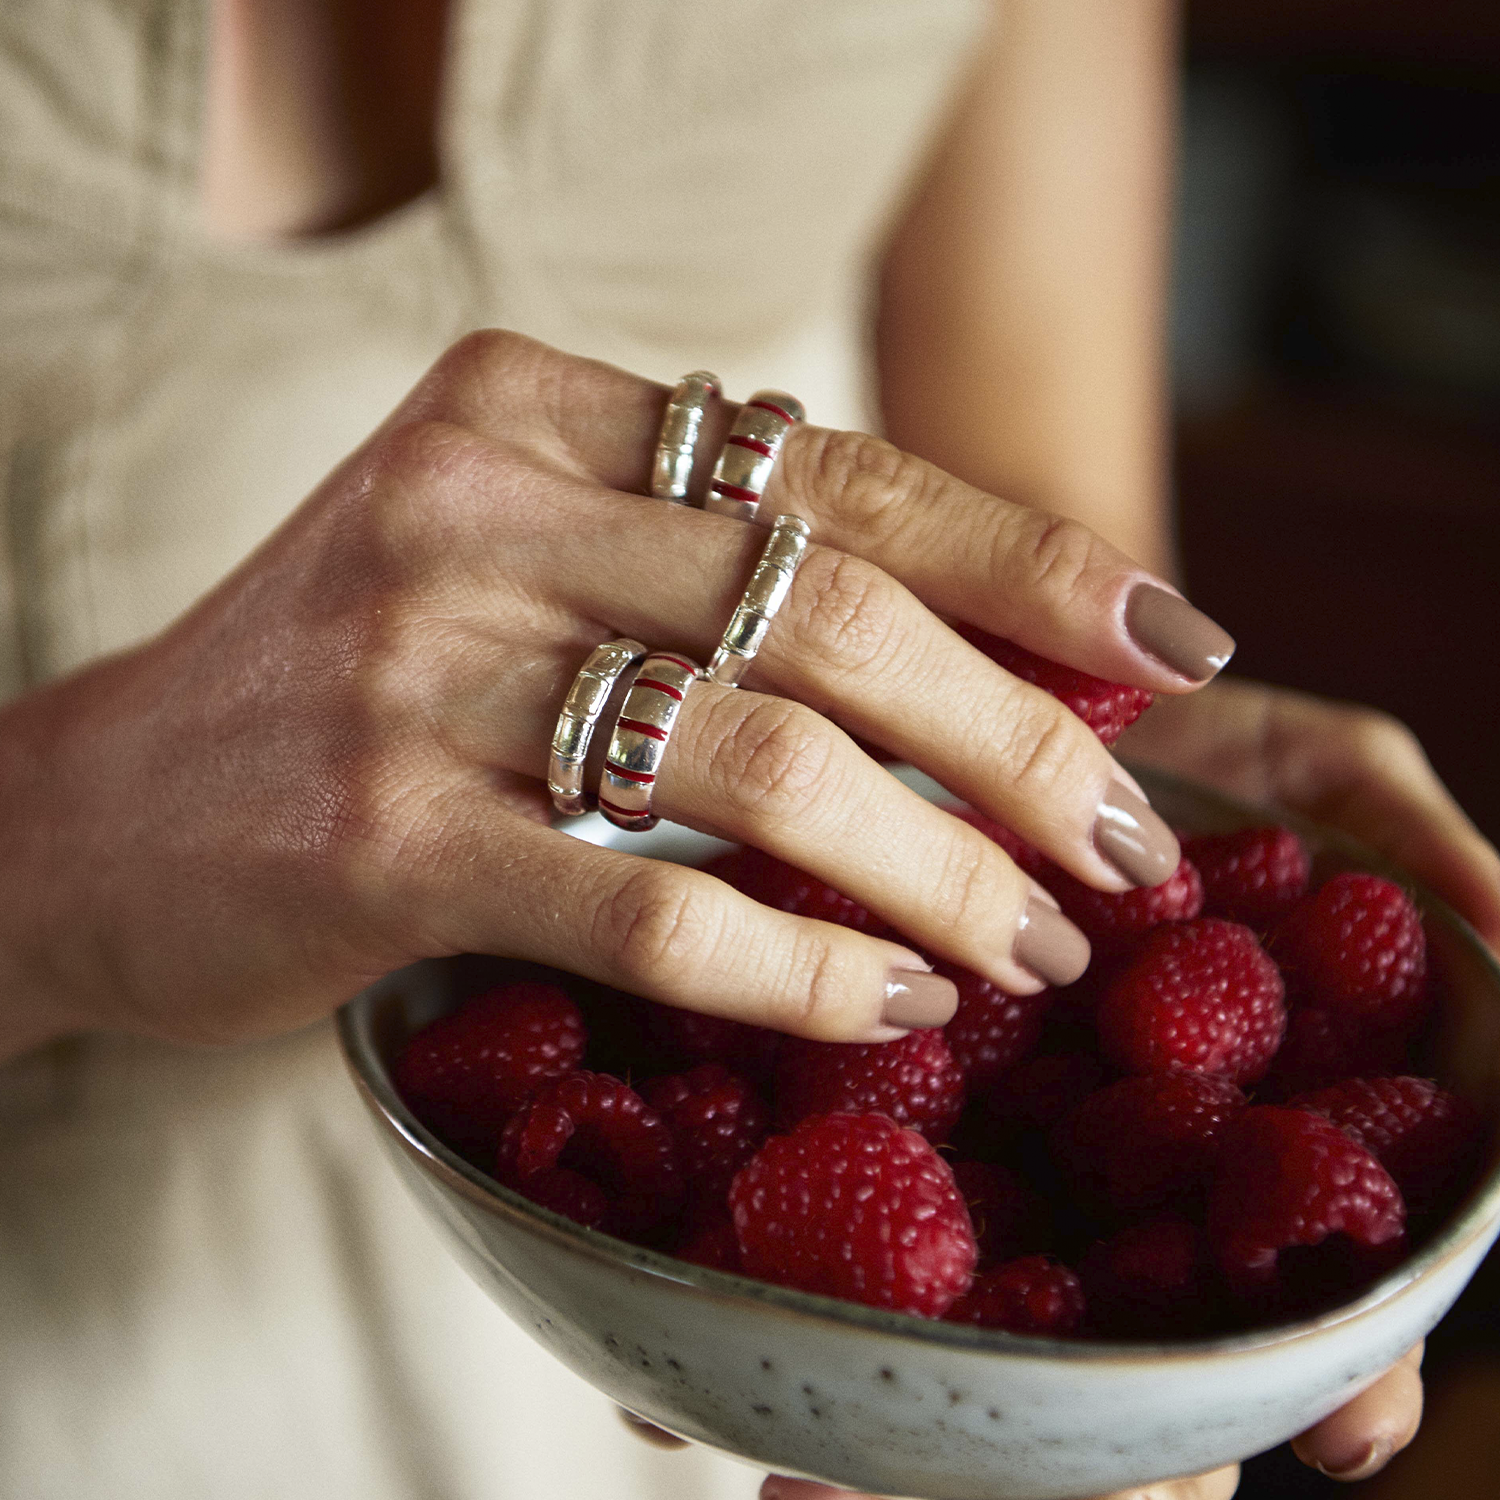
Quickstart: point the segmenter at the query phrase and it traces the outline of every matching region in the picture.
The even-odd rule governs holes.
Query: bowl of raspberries
[[[1459,918],[1367,852],[1335,835],[1140,768],[1151,801],[1181,833],[1183,862],[1161,886],[1108,896],[1084,887],[998,825],[956,806],[1047,887],[1094,944],[1091,968],[1076,985],[1019,998],[942,961],[961,998],[949,1025],[876,1045],[821,1043],[681,1011],[533,965],[476,957],[418,965],[375,984],[340,1013],[341,1035],[356,1081],[402,1176],[476,1281],[557,1357],[630,1410],[669,1430],[771,1468],[862,1490],[948,1500],[1074,1497],[1206,1470],[1273,1446],[1338,1407],[1425,1334],[1456,1298],[1500,1228],[1494,1123],[1500,1110],[1500,968]],[[838,892],[768,856],[664,825],[629,848],[697,863],[769,905],[890,935],[893,930]],[[948,801],[936,784],[896,768],[934,800]]]

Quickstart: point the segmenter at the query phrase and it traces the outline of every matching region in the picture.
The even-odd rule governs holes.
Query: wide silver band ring
[[[650,811],[655,779],[688,689],[702,676],[702,669],[687,658],[669,652],[647,655],[630,689],[612,731],[598,798],[599,809],[610,822],[628,831],[647,831],[659,821]]]
[[[684,505],[689,503],[688,496],[697,445],[708,403],[723,393],[718,377],[711,372],[700,370],[684,375],[676,386],[665,410],[653,464],[651,491],[653,497]]]
[[[764,390],[756,393],[741,407],[714,468],[704,509],[717,513],[731,515],[746,521],[753,520],[786,436],[793,426],[806,418],[804,408],[797,399],[780,391]]]
[[[759,561],[742,598],[707,669],[706,678],[724,687],[737,687],[748,666],[761,647],[771,623],[787,597],[796,572],[806,551],[811,528],[800,517],[784,514],[777,518]]]
[[[549,760],[548,786],[556,811],[566,816],[577,816],[589,810],[583,787],[584,768],[592,737],[618,682],[627,669],[647,655],[647,647],[634,639],[623,638],[597,646],[581,667],[570,688],[556,723]]]

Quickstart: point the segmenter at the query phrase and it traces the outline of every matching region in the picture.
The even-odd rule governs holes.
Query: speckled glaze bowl
[[[351,1071],[400,1176],[477,1283],[552,1354],[619,1403],[664,1428],[771,1469],[874,1493],[937,1500],[1034,1500],[1091,1495],[1218,1466],[1274,1446],[1340,1406],[1430,1329],[1458,1296],[1500,1228],[1500,1173],[1493,1147],[1484,1178],[1437,1235],[1356,1301],[1307,1321],[1227,1337],[1157,1344],[1056,1341],[920,1320],[698,1268],[583,1228],[498,1185],[445,1148],[407,1111],[390,1084],[388,1065],[410,1033],[453,1005],[451,966],[433,961],[390,975],[344,1007],[338,1023]],[[1493,1122],[1500,1113],[1500,969],[1467,927],[1436,899],[1419,890],[1433,946],[1444,966],[1452,995],[1428,1062],[1435,1077],[1480,1104]],[[1263,814],[1161,775],[1139,772],[1156,807],[1177,827],[1214,832],[1268,819]],[[664,824],[655,835],[627,836],[641,853],[698,861],[721,845]],[[1362,868],[1397,874],[1337,835],[1295,824],[1316,850],[1321,869]],[[607,842],[604,826],[584,819],[584,835]],[[933,784],[904,776],[932,796]]]

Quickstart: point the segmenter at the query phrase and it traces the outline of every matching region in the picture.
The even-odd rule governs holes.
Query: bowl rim
[[[530,1200],[493,1179],[448,1148],[412,1115],[396,1092],[370,1032],[369,1006],[397,977],[390,974],[339,1008],[335,1018],[338,1041],[357,1088],[378,1120],[423,1167],[477,1206],[540,1232],[569,1252],[721,1297],[751,1300],[769,1309],[961,1351],[1037,1356],[1094,1364],[1210,1360],[1292,1344],[1369,1315],[1407,1292],[1415,1283],[1470,1248],[1474,1240],[1500,1223],[1500,1153],[1493,1150],[1489,1171],[1450,1220],[1415,1253],[1352,1300],[1312,1317],[1229,1334],[1171,1340],[1069,1340],[1017,1334],[930,1319],[808,1292],[686,1262],[581,1225]],[[1155,767],[1128,767],[1145,785],[1188,793],[1248,827],[1247,819],[1279,822],[1318,845],[1400,883],[1416,894],[1426,919],[1434,917],[1454,931],[1500,993],[1500,964],[1467,921],[1424,885],[1359,841],[1290,812],[1251,804]],[[433,958],[411,968],[444,963]]]

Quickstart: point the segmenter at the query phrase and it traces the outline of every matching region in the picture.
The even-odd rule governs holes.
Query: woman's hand
[[[664,1001],[825,1039],[874,1040],[951,1014],[953,989],[902,945],[763,908],[707,875],[588,845],[550,829],[544,779],[553,724],[571,679],[592,646],[618,634],[709,658],[767,536],[762,528],[641,497],[666,392],[662,387],[505,333],[483,333],[451,349],[389,420],[252,557],[161,637],[10,704],[0,716],[0,988],[11,1049],[74,1029],[106,1027],[178,1039],[224,1041],[287,1029],[326,1012],[375,976],[420,957],[466,950],[531,957]],[[1215,665],[1178,649],[1208,624],[1169,589],[1081,526],[987,496],[872,438],[799,427],[787,442],[762,509],[807,518],[815,540],[744,692],[701,683],[688,694],[656,787],[656,811],[786,857],[897,923],[912,941],[1023,993],[1071,976],[1087,952],[1080,936],[992,841],[897,785],[832,722],[903,754],[1098,889],[1125,889],[1176,861],[1175,840],[1095,738],[1054,700],[989,663],[936,617],[964,619],[1091,672],[1172,694],[1191,690]]]

